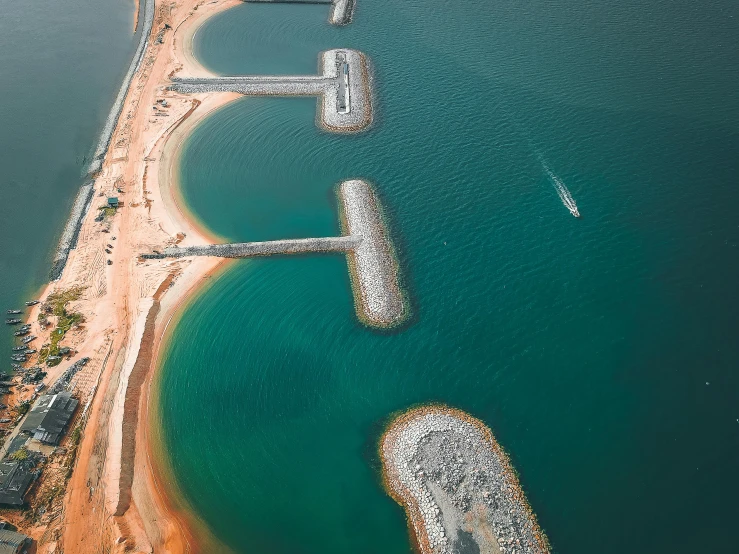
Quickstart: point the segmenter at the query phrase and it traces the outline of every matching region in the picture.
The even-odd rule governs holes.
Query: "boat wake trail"
[[[562,180],[553,173],[546,163],[542,161],[542,165],[554,187],[561,201],[574,217],[581,217],[575,201],[570,192]]]

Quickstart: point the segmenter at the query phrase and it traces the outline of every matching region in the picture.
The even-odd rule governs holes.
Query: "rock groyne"
[[[399,266],[382,217],[379,202],[371,186],[364,180],[350,180],[340,183],[339,195],[345,234],[362,238],[355,248],[347,252],[347,258],[355,299],[360,318],[372,325],[387,327],[396,325],[405,319],[407,310],[406,304],[400,281]]]
[[[170,89],[183,93],[235,92],[239,94],[257,96],[318,96],[317,124],[328,131],[348,133],[361,131],[372,123],[372,98],[370,73],[367,61],[361,52],[347,49],[335,49],[322,52],[319,59],[319,75],[295,76],[282,76],[268,75],[264,76],[200,77],[174,77]]]
[[[406,509],[412,530],[423,554],[454,554],[468,552],[499,554],[548,554],[550,549],[546,536],[540,529],[507,456],[484,424],[465,413],[445,406],[433,405],[411,410],[394,420],[381,440],[380,447],[385,484],[391,496]]]
[[[178,258],[192,256],[212,256],[228,258],[242,258],[290,254],[335,252],[346,254],[358,318],[366,324],[375,327],[395,327],[408,317],[408,310],[401,284],[399,268],[388,233],[382,218],[379,202],[370,184],[362,180],[349,180],[341,183],[338,189],[341,222],[344,234],[338,237],[328,237],[180,247],[171,245],[160,252],[140,255],[144,259]]]

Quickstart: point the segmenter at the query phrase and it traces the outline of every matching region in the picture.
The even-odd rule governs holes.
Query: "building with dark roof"
[[[14,506],[21,506],[24,502],[24,496],[35,476],[25,464],[16,461],[12,462],[0,462],[0,504],[4,504]]]
[[[32,539],[26,535],[5,528],[5,522],[0,525],[0,554],[19,554],[25,546],[31,546]]]
[[[61,392],[57,394],[40,396],[26,417],[21,427],[21,431],[42,442],[53,445],[58,445],[67,425],[71,419],[79,402],[68,392]]]

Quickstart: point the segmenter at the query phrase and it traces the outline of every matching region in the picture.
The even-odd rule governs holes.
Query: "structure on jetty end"
[[[333,49],[321,53],[319,60],[319,74],[304,76],[274,76],[190,77],[174,77],[170,89],[183,93],[233,92],[245,95],[262,96],[318,96],[317,123],[326,130],[334,132],[355,132],[363,130],[372,123],[371,86],[370,72],[364,55],[358,51],[346,49]]]
[[[393,421],[381,440],[380,447],[385,485],[392,497],[405,508],[422,554],[453,554],[471,552],[498,554],[548,554],[550,550],[547,538],[539,527],[507,456],[484,424],[461,411],[438,405],[431,405],[410,410]]]
[[[343,235],[338,237],[311,238],[182,247],[172,246],[159,253],[140,255],[144,259],[179,258],[193,256],[209,256],[229,258],[242,258],[278,255],[333,252],[346,254],[355,301],[355,308],[360,320],[373,327],[395,327],[408,317],[408,307],[401,287],[399,268],[381,213],[379,202],[370,184],[362,180],[349,180],[341,183],[338,190]]]

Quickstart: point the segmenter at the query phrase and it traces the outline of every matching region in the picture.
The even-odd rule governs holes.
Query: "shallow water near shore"
[[[0,309],[21,308],[47,283],[51,260],[77,191],[83,180],[82,174],[114,98],[137,40],[132,31],[134,2],[78,0],[67,2],[16,2],[0,0],[0,161]],[[6,328],[0,338],[3,353],[9,352],[12,336],[11,328]],[[8,371],[9,365],[2,364],[0,371]]]
[[[334,186],[341,180],[360,176],[374,183],[387,213],[412,302],[413,318],[407,327],[391,333],[371,331],[356,321],[345,260],[338,256],[286,257],[238,262],[186,307],[165,353],[158,393],[163,445],[180,489],[198,516],[235,551],[254,553],[405,553],[411,549],[403,512],[382,490],[376,444],[389,414],[429,400],[447,403],[484,421],[509,453],[531,504],[557,552],[577,553],[731,551],[739,482],[734,466],[739,454],[737,297],[734,291],[739,274],[739,197],[736,191],[739,106],[729,101],[736,87],[739,14],[734,5],[653,4],[549,2],[506,6],[474,0],[461,9],[444,2],[359,2],[354,23],[343,29],[327,25],[327,6],[243,5],[212,18],[195,36],[196,55],[218,73],[315,73],[319,51],[334,47],[355,47],[370,56],[376,77],[376,123],[370,131],[353,136],[330,135],[316,128],[314,99],[243,99],[224,107],[198,127],[184,148],[180,166],[183,197],[209,230],[236,241],[331,235],[339,232]],[[549,171],[566,186],[584,217],[575,220],[561,201]]]

